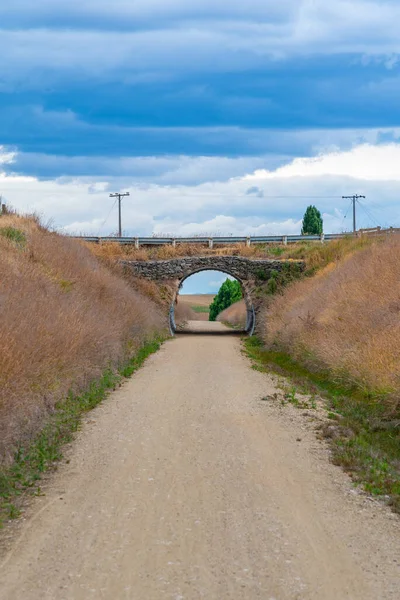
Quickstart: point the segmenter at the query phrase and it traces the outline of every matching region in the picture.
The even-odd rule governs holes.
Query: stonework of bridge
[[[177,258],[166,260],[132,261],[121,261],[123,265],[131,271],[135,277],[148,279],[159,283],[168,281],[172,286],[173,291],[171,300],[170,319],[170,326],[172,333],[176,330],[174,314],[175,302],[180,289],[187,278],[196,273],[207,270],[220,271],[237,279],[241,284],[247,309],[247,321],[245,330],[250,335],[254,333],[256,318],[256,307],[252,296],[258,280],[268,280],[272,271],[281,271],[287,263],[293,261],[285,261],[266,259],[253,259],[237,256],[223,256],[211,255],[209,256],[196,256]]]

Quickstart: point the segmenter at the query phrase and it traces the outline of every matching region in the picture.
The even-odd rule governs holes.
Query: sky
[[[228,279],[234,280],[234,278],[222,272],[218,271],[207,270],[195,274],[189,277],[184,281],[179,293],[182,295],[189,294],[187,295],[198,294],[216,294],[223,283]]]
[[[252,0],[247,2],[214,0],[57,0],[15,0],[0,3],[1,56],[0,61],[0,192],[4,200],[22,212],[35,212],[65,233],[107,235],[117,232],[117,211],[110,192],[129,191],[131,195],[123,201],[123,230],[125,235],[258,234],[290,234],[299,232],[306,205],[315,204],[323,215],[326,233],[351,229],[349,203],[341,196],[359,193],[366,196],[358,210],[359,226],[400,225],[400,28],[400,2],[396,0]]]

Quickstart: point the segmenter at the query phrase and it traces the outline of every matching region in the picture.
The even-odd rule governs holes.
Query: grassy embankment
[[[400,237],[394,236],[386,239],[348,239],[318,247],[296,247],[291,250],[292,258],[302,258],[306,261],[308,277],[292,282],[288,287],[280,286],[279,277],[273,285],[263,284],[258,292],[264,304],[264,312],[258,327],[258,332],[262,340],[247,340],[246,345],[251,357],[286,374],[313,393],[326,395],[329,415],[336,426],[326,428],[327,436],[332,438],[335,463],[342,465],[357,482],[362,482],[367,491],[387,499],[396,510],[400,510],[400,263]]]
[[[78,426],[80,415],[97,403],[126,376],[133,372],[149,353],[158,348],[160,338],[165,334],[165,310],[158,304],[155,289],[143,290],[153,294],[153,300],[135,288],[135,281],[128,281],[116,265],[112,271],[105,266],[86,248],[77,242],[48,231],[34,218],[7,215],[0,217],[0,301],[2,312],[0,323],[0,517],[15,516],[18,512],[17,498],[26,490],[36,491],[41,473],[51,466],[61,453],[61,446]]]
[[[209,311],[209,307],[203,306],[191,305],[185,302],[182,302],[178,300],[178,302],[175,308],[175,320],[178,326],[182,326],[189,321],[204,320],[208,320]]]
[[[247,312],[246,305],[244,300],[240,300],[240,301],[233,304],[218,315],[217,320],[218,321],[234,329],[244,329],[246,325]]]
[[[310,246],[320,247],[318,242],[290,245],[252,244],[249,248],[243,243],[224,245],[215,244],[211,250],[207,244],[196,243],[198,244],[182,243],[175,246],[169,245],[153,246],[136,248],[130,245],[121,245],[111,242],[99,244],[87,243],[87,245],[94,254],[100,258],[113,260],[120,259],[143,261],[148,260],[164,260],[182,257],[193,256],[240,256],[250,258],[295,258],[299,255],[308,250]],[[195,297],[202,296],[201,294]]]

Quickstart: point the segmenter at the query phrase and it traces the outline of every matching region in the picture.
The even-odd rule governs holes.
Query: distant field
[[[207,313],[207,315],[210,311],[209,307],[207,306],[197,305],[193,305],[191,308],[197,313]]]
[[[213,294],[195,294],[191,295],[179,295],[178,300],[178,314],[184,315],[192,320],[204,321],[208,321],[209,317],[209,307],[216,296]],[[192,315],[190,318],[188,311],[189,309]]]
[[[191,306],[201,306],[208,307],[213,301],[215,297],[215,294],[195,294],[191,295],[179,295],[178,302],[182,302]]]

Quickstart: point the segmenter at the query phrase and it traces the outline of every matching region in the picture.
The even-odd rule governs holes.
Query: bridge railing
[[[211,248],[215,245],[224,245],[244,243],[248,246],[256,244],[274,243],[286,245],[291,243],[306,242],[313,241],[323,243],[327,241],[334,240],[351,236],[376,235],[396,233],[400,233],[400,228],[389,228],[383,229],[378,227],[371,229],[362,229],[354,233],[334,233],[318,235],[283,235],[275,236],[271,235],[261,236],[219,236],[211,237],[207,236],[191,237],[147,237],[83,236],[70,236],[76,239],[96,244],[109,243],[115,243],[125,245],[133,245],[137,248],[141,246],[146,246],[169,245],[175,246],[178,244],[200,244],[207,245]]]

